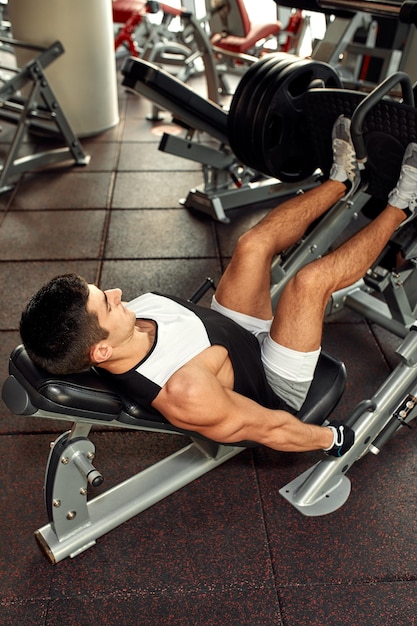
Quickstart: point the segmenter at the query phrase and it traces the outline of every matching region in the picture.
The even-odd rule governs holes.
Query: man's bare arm
[[[333,434],[331,429],[304,423],[286,411],[268,409],[222,385],[210,369],[189,364],[180,369],[172,376],[153,402],[153,406],[159,411],[174,425],[184,429],[194,430],[209,438],[222,443],[230,443],[242,441],[252,441],[282,451],[306,451],[331,447],[333,440]]]

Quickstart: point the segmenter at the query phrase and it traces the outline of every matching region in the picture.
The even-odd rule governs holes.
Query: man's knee
[[[333,291],[332,286],[333,280],[330,274],[324,270],[321,263],[313,262],[300,269],[297,273],[289,282],[295,294],[299,294],[302,297],[323,298],[327,300],[331,295]]]
[[[254,228],[240,235],[237,241],[234,254],[247,258],[255,254],[259,260],[261,255],[268,254],[268,247],[265,238],[260,230]]]

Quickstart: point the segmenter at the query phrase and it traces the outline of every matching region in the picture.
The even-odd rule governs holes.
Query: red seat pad
[[[245,53],[251,48],[260,40],[279,33],[281,29],[281,25],[279,21],[273,23],[267,24],[252,25],[248,33],[245,37],[239,37],[231,35],[222,36],[222,34],[218,33],[214,34],[211,39],[211,44],[230,52]]]
[[[146,0],[113,0],[112,4],[113,18],[114,23],[124,23],[131,17],[132,13],[138,13],[142,14],[146,13]]]

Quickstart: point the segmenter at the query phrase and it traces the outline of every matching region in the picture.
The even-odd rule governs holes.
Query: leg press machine
[[[74,557],[93,545],[100,536],[244,450],[252,442],[241,442],[228,446],[208,440],[195,433],[177,430],[160,415],[136,404],[124,397],[94,370],[77,375],[62,377],[52,376],[33,365],[22,346],[17,346],[10,357],[9,374],[2,388],[2,399],[13,414],[72,422],[71,429],[58,437],[50,452],[45,475],[45,505],[49,522],[35,532],[39,545],[53,564],[67,557]],[[398,349],[399,363],[371,398],[362,400],[344,421],[356,431],[355,445],[340,459],[325,456],[315,465],[281,489],[280,494],[303,515],[310,516],[329,514],[343,506],[350,494],[351,484],[346,474],[352,465],[368,453],[378,454],[385,444],[399,429],[409,425],[417,413],[417,296],[415,225],[411,222],[394,236],[377,262],[358,283],[332,296],[328,306],[329,315],[346,306],[402,338]],[[384,205],[388,191],[395,185],[406,145],[417,138],[417,114],[412,86],[406,73],[397,73],[387,79],[369,95],[336,87],[313,86],[306,91],[303,100],[303,116],[314,152],[308,155],[308,168],[321,168],[325,176],[331,165],[331,129],[336,118],[342,113],[352,116],[352,135],[358,156],[366,164],[361,186],[350,200],[337,202],[296,246],[276,258],[271,271],[271,298],[275,304],[287,281],[306,263],[326,253],[349,226],[356,223],[361,212],[366,218],[370,203]],[[88,493],[103,482],[103,475],[93,464],[95,448],[88,435],[93,425],[185,435],[187,443],[182,449],[96,497],[90,497]],[[332,412],[343,392],[346,376],[344,365],[329,354],[322,353],[308,397],[299,414],[304,422],[322,424]],[[205,109],[200,109],[200,101],[190,89],[187,102],[177,103],[177,81],[173,79],[172,110],[200,130],[207,130],[226,144],[230,144],[222,110],[207,103],[210,122],[202,128]],[[167,75],[163,74],[162,97],[166,105],[170,102]],[[275,153],[278,147],[261,143],[256,150]],[[217,114],[222,123],[215,127],[210,121]],[[155,78],[161,71],[150,66]],[[249,87],[246,81],[240,90],[244,93]],[[400,254],[402,265],[395,264]],[[255,110],[255,121],[261,122]]]

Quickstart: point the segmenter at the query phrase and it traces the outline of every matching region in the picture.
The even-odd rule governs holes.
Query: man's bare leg
[[[290,199],[277,207],[255,226],[239,238],[233,256],[220,281],[216,291],[216,299],[222,305],[233,310],[262,319],[270,319],[273,315],[270,296],[270,274],[272,261],[275,256],[299,240],[313,222],[344,196],[347,187],[339,181],[327,181],[321,185]]]
[[[386,209],[363,229],[334,251],[302,268],[294,278],[290,280],[284,289],[279,300],[271,330],[271,338],[282,346],[303,352],[318,350],[321,344],[323,320],[326,306],[333,292],[348,286],[360,279],[374,262],[389,240],[392,234],[405,218],[404,211],[387,204]]]
[[[270,297],[270,273],[272,260],[278,254],[298,241],[305,233],[309,225],[322,215],[348,192],[352,194],[360,183],[360,175],[355,153],[350,134],[350,120],[340,115],[334,126],[332,134],[333,164],[330,173],[330,180],[302,195],[293,198],[279,206],[269,214],[257,225],[239,239],[234,255],[217,289],[216,298],[219,303],[226,307],[245,314],[268,320],[273,315]]]
[[[271,337],[279,344],[299,351],[306,352],[317,350],[321,345],[322,326],[325,309],[331,294],[352,284],[361,278],[377,258],[388,242],[392,234],[399,226],[416,217],[417,213],[417,143],[410,143],[406,150],[403,159],[400,177],[395,188],[389,193],[387,206],[381,214],[338,249],[302,268],[298,273],[286,286],[280,298],[271,331]]]

